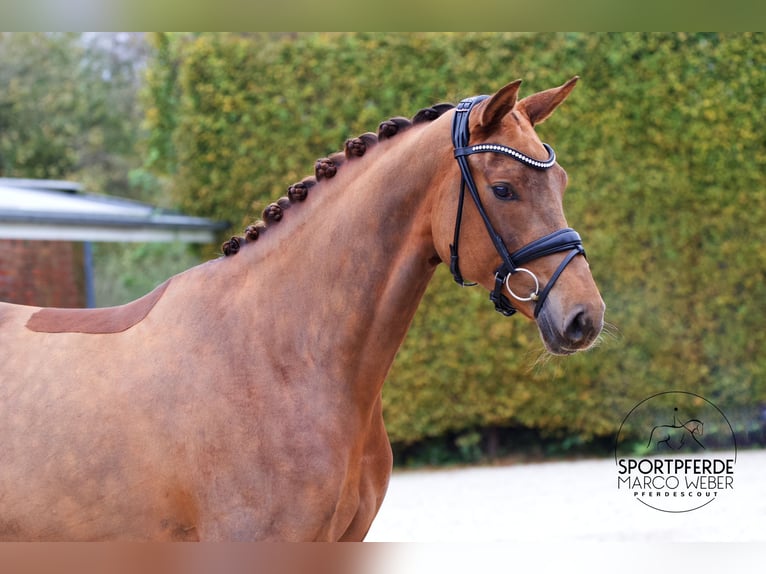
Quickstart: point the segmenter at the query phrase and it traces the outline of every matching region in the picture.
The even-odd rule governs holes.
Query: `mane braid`
[[[367,132],[357,137],[346,140],[343,151],[316,160],[314,168],[315,174],[289,186],[287,190],[287,195],[270,204],[263,210],[262,219],[246,227],[243,237],[233,236],[221,245],[221,250],[224,256],[235,255],[245,244],[255,242],[272,225],[277,223],[283,218],[285,210],[289,209],[292,204],[305,201],[311,189],[320,181],[334,177],[345,162],[354,160],[362,156],[380,141],[389,139],[415,125],[435,120],[444,113],[453,108],[454,104],[440,103],[428,108],[420,109],[411,120],[403,117],[394,117],[379,124],[377,133]]]

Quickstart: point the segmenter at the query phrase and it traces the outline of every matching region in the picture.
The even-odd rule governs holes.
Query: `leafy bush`
[[[145,44],[139,34],[5,33],[0,34],[0,177],[74,179],[90,190],[119,195],[134,195],[126,175],[140,161],[134,150],[141,114],[136,95],[141,65],[145,58]]]

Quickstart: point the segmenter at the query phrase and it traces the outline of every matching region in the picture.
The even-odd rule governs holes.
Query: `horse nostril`
[[[580,309],[575,311],[567,325],[564,332],[566,337],[570,343],[576,344],[581,342],[589,336],[589,334],[593,329],[592,323],[588,318],[584,310]]]

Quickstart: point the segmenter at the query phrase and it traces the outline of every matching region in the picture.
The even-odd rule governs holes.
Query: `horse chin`
[[[552,341],[541,332],[541,337],[545,347],[546,351],[552,355],[562,356],[566,356],[574,354],[585,349],[572,349],[564,346],[555,341]]]

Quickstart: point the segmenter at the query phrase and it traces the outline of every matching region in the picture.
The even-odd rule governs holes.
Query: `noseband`
[[[550,146],[543,144],[549,155],[545,161],[536,160],[517,150],[503,145],[486,143],[469,146],[469,118],[472,107],[489,96],[477,96],[463,100],[457,107],[452,125],[452,137],[455,157],[460,168],[462,177],[453,242],[450,246],[451,256],[450,269],[456,282],[462,286],[476,285],[464,281],[459,269],[458,258],[458,246],[465,190],[467,186],[502,262],[495,273],[495,286],[489,297],[495,305],[496,310],[506,316],[512,316],[516,311],[511,302],[503,293],[504,286],[512,297],[519,301],[536,301],[533,317],[537,318],[552,288],[567,265],[579,254],[586,255],[579,234],[571,228],[559,229],[526,245],[513,253],[509,252],[502,239],[495,230],[482,203],[467,160],[467,156],[479,153],[501,153],[533,169],[546,170],[555,165],[556,155]],[[538,258],[563,251],[569,252],[540,293],[538,277],[521,265]],[[527,297],[517,296],[507,283],[510,276],[519,272],[526,273],[534,279],[536,289]]]

